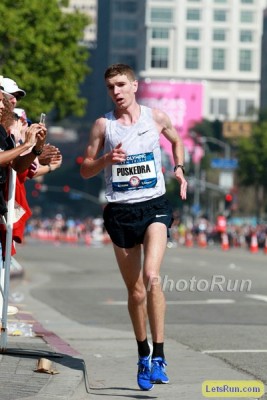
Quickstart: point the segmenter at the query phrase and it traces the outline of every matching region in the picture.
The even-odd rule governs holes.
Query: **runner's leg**
[[[147,310],[153,342],[162,343],[164,340],[164,332],[165,310],[166,306],[164,293],[162,291],[160,273],[160,268],[166,248],[167,240],[167,227],[162,223],[156,223],[151,224],[147,229],[145,234],[144,243],[144,278],[145,286],[147,289]]]
[[[137,341],[142,341],[146,339],[147,335],[146,324],[147,320],[146,301],[146,289],[143,281],[141,261],[141,245],[138,245],[132,248],[120,248],[114,244],[114,250],[121,274],[128,290],[128,308]]]

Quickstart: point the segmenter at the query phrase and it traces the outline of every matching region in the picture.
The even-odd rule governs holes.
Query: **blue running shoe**
[[[167,366],[167,364],[164,358],[160,357],[155,357],[157,358],[153,358],[152,361],[151,375],[150,377],[151,383],[164,384],[165,384],[169,383],[169,379],[166,373],[165,366]]]
[[[150,378],[151,372],[151,357],[150,355],[146,357],[139,357],[138,368],[137,378],[137,382],[141,390],[147,391],[152,390],[154,386],[152,382],[151,384]]]

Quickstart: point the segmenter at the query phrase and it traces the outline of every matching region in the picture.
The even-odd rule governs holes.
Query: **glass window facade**
[[[213,49],[212,52],[212,69],[215,70],[224,70],[225,68],[225,49]]]
[[[151,8],[150,13],[150,18],[151,22],[172,23],[170,22],[173,22],[173,9],[171,8]]]
[[[239,55],[239,70],[242,71],[251,71],[252,69],[252,51],[250,50],[241,49]]]
[[[119,36],[113,36],[112,41],[114,47],[122,47],[130,49],[136,48],[137,44],[137,41],[135,36],[131,36],[121,35]]]
[[[169,49],[166,47],[152,47],[151,52],[151,67],[154,68],[168,68],[169,62],[168,57],[169,59]]]
[[[226,31],[222,29],[214,29],[213,32],[213,37],[212,37],[214,41],[225,41],[226,39]]]
[[[242,10],[240,14],[240,22],[245,23],[253,23],[254,21],[254,16],[253,12],[252,12],[248,10]]]
[[[186,19],[189,21],[197,21],[201,20],[201,11],[198,9],[189,9],[187,10]]]
[[[151,33],[151,38],[156,39],[168,39],[169,37],[169,29],[165,28],[162,28],[158,27],[159,28],[152,28]]]
[[[225,10],[221,10],[217,9],[219,10],[214,10],[213,15],[213,20],[217,22],[223,22],[227,21],[227,11]]]
[[[200,30],[197,28],[187,28],[186,33],[186,39],[188,40],[199,41],[200,39]]]
[[[228,115],[228,100],[224,98],[211,98],[210,101],[210,112],[211,114],[216,116],[223,115]]]
[[[240,42],[253,42],[253,32],[249,30],[241,30],[240,33]]]
[[[243,116],[252,115],[255,111],[255,105],[253,100],[245,99],[238,99],[237,102],[237,115],[239,116]]]
[[[200,53],[199,48],[195,48],[190,47],[186,48],[186,56],[185,65],[186,69],[197,69],[200,67],[199,56],[200,58]]]
[[[113,22],[113,27],[114,31],[126,31],[133,32],[137,30],[137,21],[135,20],[129,19],[125,19],[117,18],[119,19],[115,19],[111,22]]]
[[[137,3],[134,1],[128,0],[130,1],[119,0],[117,0],[113,2],[113,5],[114,11],[118,12],[129,13],[135,13],[137,10]]]

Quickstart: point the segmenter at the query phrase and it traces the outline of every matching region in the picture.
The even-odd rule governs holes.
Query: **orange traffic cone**
[[[222,233],[221,238],[222,236],[222,241],[221,246],[222,250],[226,251],[229,250],[229,243],[228,234],[226,233]]]
[[[187,232],[185,238],[185,246],[188,247],[193,247],[193,236],[191,232]]]
[[[264,253],[267,254],[267,235],[266,235],[264,249]]]
[[[198,246],[202,248],[206,248],[207,246],[207,241],[206,234],[203,232],[202,232],[198,234]]]
[[[250,252],[253,253],[257,253],[258,251],[258,242],[256,234],[252,234],[251,239],[250,248]]]
[[[89,232],[87,232],[84,237],[85,244],[88,246],[90,246],[92,241],[92,240],[91,236]]]

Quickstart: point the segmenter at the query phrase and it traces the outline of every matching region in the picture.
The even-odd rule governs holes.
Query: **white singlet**
[[[113,111],[105,114],[106,122],[104,153],[109,152],[120,143],[122,143],[122,148],[126,151],[127,157],[125,162],[111,165],[105,168],[106,198],[108,202],[129,203],[134,203],[149,200],[163,195],[166,191],[164,177],[162,171],[160,143],[159,145],[160,135],[158,131],[152,115],[152,109],[142,105],[139,120],[135,124],[128,126],[123,125],[117,122]]]

